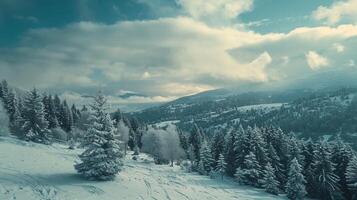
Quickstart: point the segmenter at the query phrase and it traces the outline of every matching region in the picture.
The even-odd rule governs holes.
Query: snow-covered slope
[[[84,180],[77,174],[73,168],[73,164],[76,156],[81,150],[69,150],[66,146],[58,145],[48,146],[20,141],[12,138],[4,137],[0,137],[0,200],[14,199],[21,200],[85,200],[98,199],[102,200],[127,199],[131,200],[142,199],[155,199],[162,200],[169,199],[173,200],[206,199],[218,199],[222,200],[237,199],[283,199],[282,197],[272,196],[259,190],[248,187],[240,186],[229,180],[212,180],[207,177],[183,172],[179,167],[159,166],[154,164],[147,155],[142,155],[138,161],[131,160],[129,156],[125,161],[125,168],[117,177],[114,181],[106,182],[97,182]]]

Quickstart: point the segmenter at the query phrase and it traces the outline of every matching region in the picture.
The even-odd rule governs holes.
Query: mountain
[[[217,90],[179,99],[157,107],[129,114],[133,117],[150,124],[162,123],[166,121],[171,121],[176,123],[176,125],[185,131],[190,131],[193,123],[197,124],[204,129],[205,133],[209,135],[217,131],[221,131],[225,132],[237,129],[240,125],[245,126],[268,126],[272,125],[280,127],[287,132],[293,132],[299,136],[306,139],[310,138],[317,139],[321,137],[327,139],[338,134],[347,141],[356,141],[352,143],[357,149],[357,98],[355,98],[357,92],[357,88],[354,87],[350,88],[341,88],[337,89],[333,88],[316,89],[301,89],[282,91],[270,91],[250,92],[235,94],[231,91],[225,90]]]

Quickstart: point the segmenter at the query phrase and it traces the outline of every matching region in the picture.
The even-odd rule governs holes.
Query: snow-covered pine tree
[[[234,137],[234,161],[233,161],[235,164],[231,166],[234,168],[234,172],[236,172],[236,168],[242,168],[244,164],[245,156],[248,155],[251,150],[251,144],[249,138],[249,131],[250,127],[246,128],[248,129],[247,131],[244,131],[243,127],[240,125]]]
[[[73,122],[73,118],[72,113],[68,105],[66,100],[64,100],[60,110],[62,122],[62,129],[66,131],[66,132],[70,132],[72,130]]]
[[[188,141],[192,148],[192,150],[194,154],[194,159],[195,159],[193,164],[197,166],[198,166],[200,159],[200,150],[203,139],[203,136],[201,130],[197,125],[198,124],[194,124],[190,136],[189,135]]]
[[[221,133],[223,132],[215,132],[211,140],[211,150],[213,158],[215,161],[215,163],[213,167],[216,167],[216,165],[219,160],[220,154],[222,154],[224,149],[224,134]]]
[[[212,157],[212,154],[209,147],[207,143],[208,142],[204,140],[201,147],[200,152],[199,173],[200,172],[201,174],[208,175],[212,169],[212,164],[213,166],[214,161]]]
[[[23,128],[24,121],[22,117],[22,114],[19,108],[19,106],[15,106],[15,112],[14,110],[13,120],[10,124],[10,126],[11,132],[18,136],[18,137],[23,138],[23,132],[22,128]]]
[[[7,136],[9,133],[9,129],[8,131],[9,125],[9,121],[7,113],[4,107],[3,108],[3,103],[4,102],[0,101],[0,136]]]
[[[288,147],[289,147],[288,151],[289,163],[292,159],[297,158],[299,163],[299,164],[303,166],[304,164],[304,157],[302,153],[302,151],[300,146],[300,142],[291,132],[290,135],[288,139],[289,142]]]
[[[338,178],[339,179],[338,184],[340,190],[345,199],[351,199],[352,197],[352,193],[349,188],[347,183],[346,176],[347,167],[349,163],[353,156],[353,151],[351,147],[347,144],[344,143],[339,135],[338,135],[334,142],[333,141],[332,150],[332,154],[331,158],[332,162],[336,165],[334,172]]]
[[[32,91],[28,92],[28,93],[24,101],[24,108],[23,121],[24,123],[22,129],[24,132],[25,139],[37,142],[46,143],[48,142],[48,138],[47,135],[48,131],[47,126],[48,128],[48,123],[45,118],[44,107],[43,105],[41,96],[36,89],[35,87]]]
[[[347,168],[346,172],[346,176],[347,182],[348,183],[351,190],[352,195],[353,193],[352,199],[357,199],[357,156],[354,156],[350,161]]]
[[[265,166],[267,162],[267,156],[266,149],[267,145],[263,138],[261,129],[255,126],[252,130],[250,137],[250,144],[252,144],[252,150],[255,155],[258,162],[260,166]]]
[[[286,187],[287,198],[294,200],[303,200],[306,194],[305,183],[306,182],[302,173],[302,168],[297,159],[295,157],[291,162],[288,175],[288,179]]]
[[[238,183],[242,185],[245,184],[245,179],[244,170],[242,170],[239,166],[236,170],[236,171],[234,175],[235,179]]]
[[[228,176],[234,176],[237,166],[236,162],[237,158],[237,145],[239,145],[239,143],[238,139],[242,137],[239,136],[243,136],[239,129],[236,133],[236,131],[231,131],[227,133],[225,137],[224,148],[224,156],[227,164],[226,168],[226,172]]]
[[[328,144],[321,140],[315,152],[314,163],[314,169],[316,189],[315,193],[318,194],[317,198],[329,200],[334,198],[333,197],[338,190],[339,189],[338,184],[339,179],[338,178],[334,172],[335,168],[335,164],[331,161],[331,155]]]
[[[185,153],[186,158],[188,159],[190,158],[189,155],[189,147],[188,140],[186,136],[182,130],[178,129],[178,133],[180,141],[180,145],[183,149]]]
[[[43,98],[43,102],[45,110],[45,117],[49,124],[48,123],[48,128],[51,129],[55,128],[59,126],[58,121],[56,116],[55,111],[54,101],[51,95],[47,96],[44,96]]]
[[[244,177],[244,182],[245,184],[253,186],[258,187],[260,186],[261,178],[260,178],[262,173],[261,168],[261,167],[258,162],[254,153],[252,152],[250,152],[245,158],[243,171]]]
[[[73,125],[75,126],[79,120],[80,116],[80,111],[76,108],[75,104],[72,104],[71,111],[73,118]]]
[[[217,172],[220,174],[222,181],[225,173],[227,162],[226,164],[224,156],[223,154],[219,154],[219,158],[216,165],[216,172]]]
[[[3,102],[3,106],[6,110],[6,105],[8,96],[9,90],[8,84],[6,80],[3,80],[1,84],[1,99]]]
[[[276,151],[272,144],[269,144],[268,148],[267,149],[267,157],[268,161],[273,168],[275,173],[275,175],[278,181],[280,188],[282,185],[281,183],[285,181],[283,179],[285,178],[284,173],[282,167],[283,169],[280,159],[280,157],[278,156]]]
[[[313,165],[314,159],[315,145],[311,139],[308,140],[308,141],[303,144],[303,148],[302,153],[304,155],[304,159],[303,174],[305,178],[306,182],[306,190],[308,194],[308,196],[313,197],[314,197],[315,193],[315,181]]]
[[[115,128],[109,114],[107,112],[107,106],[105,97],[100,93],[94,98],[94,102],[91,106],[91,124],[85,139],[84,145],[86,149],[79,157],[82,162],[74,165],[75,169],[81,174],[85,177],[91,180],[112,180],[115,176],[121,169],[122,165],[123,165],[122,160],[123,155],[120,149],[118,141],[114,137]]]
[[[53,103],[54,103],[55,114],[59,124],[59,126],[62,126],[62,119],[63,121],[61,114],[62,106],[61,101],[58,95],[56,94],[54,97]]]
[[[261,182],[262,183],[262,187],[264,188],[266,192],[277,195],[279,192],[279,182],[276,177],[275,172],[275,170],[269,162],[268,162],[266,166],[265,167],[263,174],[264,174],[263,178]]]

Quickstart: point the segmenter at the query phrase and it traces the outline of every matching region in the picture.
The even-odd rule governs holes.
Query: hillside
[[[181,200],[223,199],[227,200],[232,199],[250,200],[251,199],[283,199],[282,197],[272,196],[257,189],[238,185],[230,180],[214,180],[207,177],[183,172],[178,166],[174,167],[155,165],[147,155],[142,154],[137,161],[132,160],[129,155],[126,159],[124,169],[113,182],[97,182],[84,180],[77,174],[73,168],[73,164],[77,154],[81,150],[69,150],[67,146],[56,144],[52,146],[30,143],[7,137],[0,137],[0,199],[35,200],[41,199],[46,200],[62,200],[85,199],[92,200],[99,199],[103,200],[122,199],[134,200],[135,199],[170,199]]]
[[[168,121],[174,121],[182,129],[190,132],[193,121],[204,129],[207,134],[211,134],[217,131],[227,132],[227,130],[236,129],[241,125],[245,126],[268,126],[272,125],[280,127],[287,132],[293,131],[300,136],[306,138],[330,137],[339,134],[347,141],[352,142],[357,149],[357,118],[354,116],[357,111],[357,104],[355,98],[356,88],[341,88],[339,89],[326,89],[317,91],[311,90],[296,90],[280,92],[252,92],[226,96],[219,99],[211,100],[214,97],[209,98],[205,101],[200,98],[189,98],[191,101],[179,100],[167,104],[160,107],[148,109],[131,115],[146,123],[153,124]],[[200,101],[193,101],[193,99],[200,99]]]

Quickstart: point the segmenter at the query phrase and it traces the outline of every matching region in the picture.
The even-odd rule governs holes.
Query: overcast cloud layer
[[[248,24],[240,21],[240,15],[254,11],[254,2],[250,0],[237,1],[227,0],[210,0],[200,1],[177,0],[175,4],[178,8],[175,16],[164,16],[151,19],[131,20],[121,20],[114,23],[103,23],[91,21],[82,21],[51,28],[44,27],[31,29],[22,34],[16,46],[0,47],[0,78],[5,78],[15,85],[24,88],[36,87],[54,89],[66,92],[68,98],[79,98],[77,93],[90,93],[101,88],[115,97],[124,91],[132,91],[146,95],[125,100],[133,103],[148,102],[164,102],[178,97],[216,88],[235,86],[248,83],[266,83],[300,78],[328,70],[349,70],[355,67],[357,39],[356,15],[357,11],[356,0],[335,2],[330,5],[318,7],[307,16],[321,25],[313,27],[297,27],[288,32],[280,33],[260,33],[250,30]],[[28,18],[31,22],[36,18]],[[148,2],[142,0],[143,5]]]

